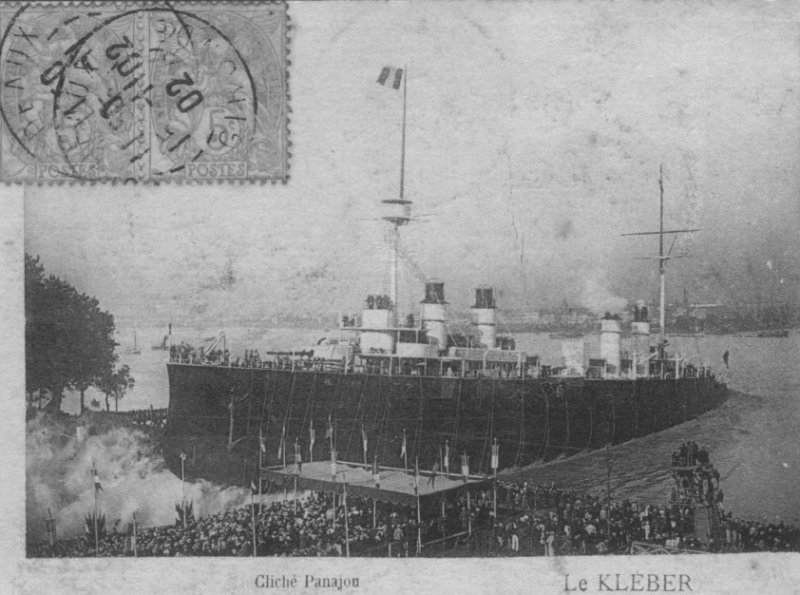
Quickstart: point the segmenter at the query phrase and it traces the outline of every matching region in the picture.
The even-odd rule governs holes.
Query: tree
[[[106,411],[110,411],[109,397],[114,397],[115,401],[115,411],[118,411],[118,403],[119,399],[123,398],[127,391],[133,389],[135,383],[134,379],[130,376],[130,370],[128,365],[124,365],[119,368],[113,370],[108,374],[99,379],[97,387],[105,396]]]
[[[103,378],[113,376],[116,360],[114,333],[114,319],[112,315],[100,309],[98,300],[79,292],[68,283],[52,275],[47,276],[38,258],[25,254],[26,367],[26,389],[30,395],[35,391],[47,390],[53,396],[47,408],[60,410],[64,389],[75,389],[81,392],[81,412],[85,410],[84,393],[89,386],[97,386]]]

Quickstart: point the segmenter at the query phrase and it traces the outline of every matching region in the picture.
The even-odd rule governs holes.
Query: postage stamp
[[[14,3],[0,6],[0,111],[3,123],[0,138],[0,176],[5,183],[36,183],[56,181],[111,182],[221,181],[225,180],[284,181],[288,180],[287,63],[287,7],[284,3],[258,2],[213,3],[176,1],[162,2]]]

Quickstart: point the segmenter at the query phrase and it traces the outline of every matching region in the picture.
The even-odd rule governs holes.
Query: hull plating
[[[430,469],[447,440],[450,446],[450,470],[460,472],[460,453],[468,452],[471,472],[488,472],[493,437],[500,442],[500,468],[525,465],[539,459],[550,459],[644,436],[690,420],[723,402],[726,388],[711,377],[670,380],[508,379],[396,376],[213,366],[169,363],[170,400],[164,452],[169,467],[179,472],[181,451],[187,455],[186,476],[206,479],[225,484],[247,485],[256,476],[259,459],[259,428],[263,429],[266,446],[261,463],[276,466],[284,459],[278,455],[282,429],[286,427],[286,461],[293,462],[295,441],[300,442],[303,461],[309,461],[310,423],[316,431],[313,460],[330,459],[330,440],[326,437],[329,415],[335,426],[335,445],[339,460],[363,461],[362,427],[367,436],[369,463],[377,453],[379,464],[402,467],[401,444],[405,428],[409,466],[418,455],[421,468]]]

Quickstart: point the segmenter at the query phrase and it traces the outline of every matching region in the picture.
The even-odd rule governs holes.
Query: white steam
[[[623,298],[616,296],[608,290],[606,282],[608,277],[607,272],[602,269],[595,269],[587,273],[581,293],[580,300],[581,305],[589,309],[594,313],[602,316],[605,312],[609,312],[613,314],[622,312],[627,307],[627,301]]]
[[[44,522],[50,509],[56,521],[56,529],[59,539],[83,533],[86,514],[93,512],[95,491],[91,469],[94,462],[102,488],[98,493],[98,508],[105,516],[108,531],[119,521],[118,530],[124,530],[135,512],[142,527],[172,524],[176,519],[175,505],[182,497],[181,480],[168,470],[146,434],[138,430],[109,423],[109,417],[90,413],[79,418],[41,416],[27,423],[26,465],[27,533],[31,542],[46,541],[47,535]],[[249,500],[249,490],[231,487],[223,488],[206,481],[186,482],[186,497],[193,502],[195,516],[211,514],[244,504]],[[85,440],[79,441],[76,436],[76,426],[85,428]]]

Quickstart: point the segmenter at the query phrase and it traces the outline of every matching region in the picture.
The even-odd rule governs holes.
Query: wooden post
[[[55,556],[56,552],[56,540],[55,521],[52,516],[50,507],[48,510],[48,518],[46,524],[50,544],[53,556]]]
[[[136,513],[134,510],[133,517],[133,547],[134,557],[138,557],[137,544],[137,526]]]
[[[417,488],[416,492],[417,524],[417,529],[416,552],[417,556],[420,556],[422,552],[421,529],[421,511],[419,491]]]
[[[349,524],[347,506],[347,491],[346,474],[343,474],[343,502],[344,508],[345,530],[345,545],[346,557],[350,558],[349,537]]]
[[[99,542],[98,529],[98,515],[97,492],[98,494],[97,484],[95,480],[96,474],[96,470],[94,462],[93,465],[93,470],[94,504],[94,527],[95,549],[95,555],[98,555]]]
[[[254,497],[252,489],[251,492],[251,508],[252,530],[253,551],[252,553],[253,557],[256,557],[257,553],[256,524],[255,508],[254,501]],[[259,492],[260,490],[260,484],[259,486]]]

